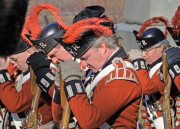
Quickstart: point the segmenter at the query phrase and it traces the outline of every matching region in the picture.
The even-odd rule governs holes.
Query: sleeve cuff
[[[47,94],[49,89],[54,83],[55,77],[55,72],[54,74],[52,70],[48,68],[44,68],[43,70],[39,71],[39,75],[38,73],[36,81],[40,88],[42,88]]]
[[[141,58],[140,58],[133,60],[132,63],[134,66],[135,70],[143,69],[147,69],[147,65],[145,59]]]
[[[84,94],[85,92],[84,85],[83,87],[82,81],[78,80],[71,80],[73,81],[68,81],[70,82],[65,83],[64,88],[67,99],[69,102],[69,99],[73,97],[77,94]]]
[[[4,83],[8,81],[12,81],[12,80],[7,70],[0,70],[0,84]]]
[[[176,79],[174,78],[180,74],[180,62],[176,62],[172,63],[170,66],[169,64],[168,70],[170,75],[173,80]]]

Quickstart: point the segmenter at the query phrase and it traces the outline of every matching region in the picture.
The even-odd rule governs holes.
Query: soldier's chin
[[[149,66],[150,64],[151,66],[152,62],[148,61],[146,61]]]
[[[93,73],[97,73],[99,70],[96,69],[91,67],[92,68],[88,68],[91,69]]]
[[[17,69],[23,72],[23,73],[27,71],[21,68],[19,68]]]
[[[17,69],[23,72],[25,71],[19,68]]]

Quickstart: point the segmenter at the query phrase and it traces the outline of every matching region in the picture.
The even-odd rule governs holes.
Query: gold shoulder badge
[[[112,61],[112,63],[115,68],[116,69],[112,71],[107,77],[105,84],[106,84],[111,81],[116,79],[127,80],[133,81],[137,83],[138,83],[138,82],[135,75],[134,74],[131,69],[128,68],[126,64],[123,60],[123,59],[118,57],[116,58]]]

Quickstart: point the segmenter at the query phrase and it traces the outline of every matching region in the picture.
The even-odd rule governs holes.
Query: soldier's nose
[[[57,63],[58,59],[54,57],[53,56],[52,61],[53,63]]]
[[[86,67],[87,65],[88,64],[84,61],[81,61],[83,67]]]

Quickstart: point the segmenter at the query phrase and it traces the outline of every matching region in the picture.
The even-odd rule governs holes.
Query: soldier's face
[[[144,50],[146,51],[142,51],[142,54],[145,59],[149,65],[150,65],[161,57],[162,57],[163,47],[164,46],[160,46],[155,48]]]
[[[86,66],[94,72],[92,73],[97,73],[101,67],[102,67],[105,62],[105,58],[104,57],[106,56],[104,56],[101,48],[99,48],[96,50],[95,50],[92,48],[91,48],[80,58],[82,63],[82,66],[86,67]]]
[[[28,66],[26,62],[27,59],[29,55],[27,52],[27,51],[17,54],[15,54],[10,56],[11,63],[12,63],[14,67],[22,71],[22,72],[26,72],[28,70]]]
[[[61,46],[59,45],[57,46],[50,51],[47,55],[48,56],[52,59],[53,63],[59,63],[65,60],[72,60],[72,55],[71,55]]]

